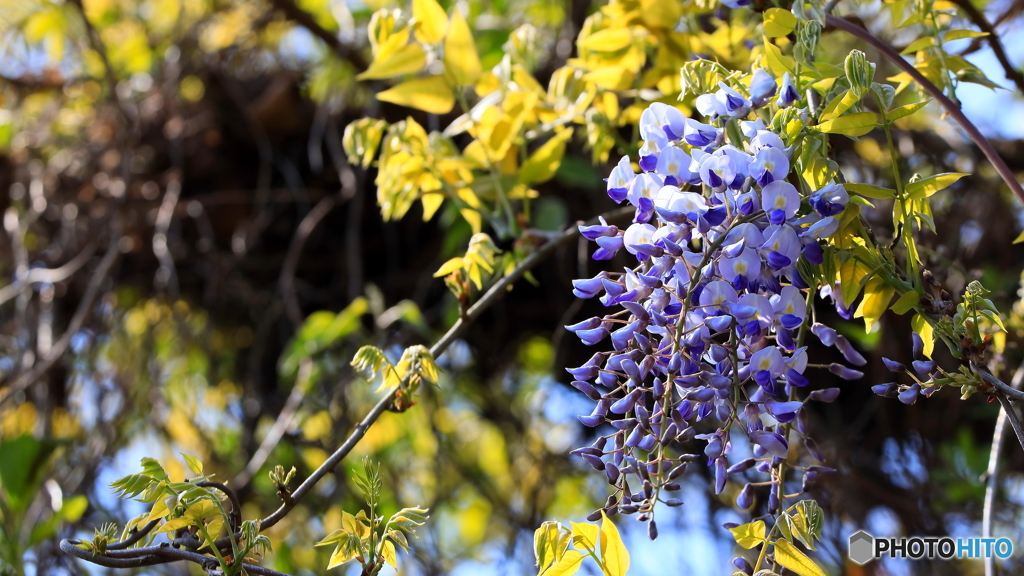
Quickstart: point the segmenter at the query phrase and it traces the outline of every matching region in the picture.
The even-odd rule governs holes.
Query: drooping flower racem
[[[641,114],[640,134],[644,140],[636,166],[623,157],[608,177],[608,195],[616,203],[628,201],[636,210],[632,223],[623,230],[603,223],[580,228],[583,236],[599,245],[593,258],[606,261],[624,249],[637,264],[574,282],[574,295],[597,299],[615,311],[568,326],[586,345],[604,348],[582,366],[570,369],[574,387],[597,403],[590,414],[580,416],[581,423],[603,430],[593,445],[574,452],[603,473],[616,492],[604,512],[637,513],[640,519],[653,519],[654,504],[679,486],[676,479],[698,455],[680,453],[680,444],[694,438],[705,442],[703,458],[714,471],[716,493],[723,490],[730,477],[763,474],[794,450],[787,426],[798,425],[810,458],[822,457],[801,423],[804,399],[833,402],[839,390],[796,392],[808,386],[806,349],[800,344],[805,332],[812,332],[828,345],[837,345],[854,365],[862,360],[843,338],[822,325],[809,326],[808,289],[797,268],[801,258],[816,264],[823,258],[819,240],[833,233],[849,198],[839,183],[802,193],[789,179],[793,161],[784,136],[769,130],[759,111],[800,103],[789,77],[779,87],[769,73],[758,69],[747,86],[720,83],[716,92],[698,97],[697,106],[705,121],[685,117],[679,109],[656,102]],[[729,465],[738,438],[754,453],[749,465]],[[738,122],[743,139],[725,144],[725,122]],[[751,506],[749,489],[738,499],[742,509]],[[860,373],[836,363],[845,378]]]

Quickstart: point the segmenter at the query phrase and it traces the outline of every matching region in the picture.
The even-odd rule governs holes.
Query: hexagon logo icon
[[[849,557],[852,561],[860,565],[864,565],[874,558],[874,537],[862,529],[850,536],[848,549]]]

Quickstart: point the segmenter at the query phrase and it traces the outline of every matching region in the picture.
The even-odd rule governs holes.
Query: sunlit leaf
[[[444,10],[436,0],[412,0],[412,11],[415,22],[415,33],[417,40],[426,44],[434,44],[439,42],[444,38],[448,25],[448,19]]]
[[[824,572],[809,558],[805,555],[791,543],[784,539],[779,539],[775,541],[774,549],[776,561],[781,565],[786,568],[801,576],[826,576]]]
[[[741,525],[729,529],[738,545],[744,548],[749,549],[763,542],[765,535],[765,521],[759,520],[754,522]]]
[[[477,81],[481,72],[481,66],[471,29],[459,11],[455,10],[452,17],[444,43],[444,59],[445,68],[453,77],[458,86],[471,86]]]
[[[781,8],[769,8],[764,14],[764,33],[770,37],[779,37],[786,36],[794,31],[797,25],[797,18],[788,10]]]
[[[415,108],[432,114],[446,114],[453,108],[455,100],[451,88],[446,81],[443,76],[431,76],[431,77],[415,79],[402,83],[390,89],[376,94],[379,100],[403,106]]]
[[[616,526],[605,514],[602,509],[602,519],[600,531],[601,558],[604,565],[605,576],[625,576],[628,571],[630,563],[630,556]]]
[[[968,174],[962,173],[943,173],[926,178],[906,185],[905,190],[910,200],[927,198],[956,182]]]

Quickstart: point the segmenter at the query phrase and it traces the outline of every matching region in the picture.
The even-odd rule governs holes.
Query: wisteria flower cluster
[[[807,387],[808,356],[802,341],[809,319],[810,291],[797,269],[800,259],[819,265],[824,257],[821,242],[836,231],[849,197],[839,183],[803,192],[788,180],[792,160],[781,136],[767,128],[768,108],[799,107],[800,97],[787,74],[780,84],[760,68],[753,74],[747,94],[722,83],[719,91],[698,97],[695,104],[708,123],[685,117],[678,108],[655,102],[641,115],[640,174],[624,156],[608,177],[608,196],[636,208],[633,223],[624,230],[606,223],[580,227],[582,235],[599,245],[592,258],[606,261],[622,250],[636,257],[637,266],[574,281],[574,293],[581,298],[594,298],[620,310],[566,327],[589,346],[610,342],[611,350],[596,352],[583,366],[569,369],[575,387],[597,402],[593,412],[579,419],[590,428],[608,423],[612,430],[589,446],[573,451],[603,473],[616,491],[602,510],[634,514],[647,521],[652,539],[658,533],[653,518],[655,501],[678,506],[680,501],[661,494],[679,490],[678,479],[690,462],[703,460],[714,469],[715,493],[722,493],[730,476],[745,479],[757,472],[770,476],[766,482],[746,483],[736,500],[741,509],[752,507],[755,484],[771,485],[768,510],[776,513],[784,496],[778,468],[791,452],[789,430],[794,425],[808,453],[821,463],[825,459],[808,434],[804,400],[832,401],[840,394],[837,387],[797,395],[796,389]],[[837,347],[852,365],[866,362],[841,335],[823,324],[809,328],[824,344]],[[753,457],[732,463],[730,453],[738,434],[751,444]],[[678,453],[678,445],[694,438],[705,441],[704,456]],[[861,373],[838,363],[828,368],[845,379],[861,378]],[[813,466],[803,469],[805,486],[830,468]],[[846,305],[834,294],[836,307],[847,314]]]

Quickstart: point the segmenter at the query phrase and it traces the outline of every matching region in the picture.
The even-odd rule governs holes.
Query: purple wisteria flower
[[[641,114],[640,132],[643,139],[637,175],[627,157],[620,160],[608,177],[608,194],[617,204],[627,200],[636,210],[633,222],[623,230],[605,223],[580,228],[582,235],[598,245],[593,258],[606,261],[622,250],[635,257],[635,265],[573,282],[575,296],[596,299],[614,311],[567,326],[587,345],[603,347],[582,366],[569,369],[574,387],[596,403],[591,413],[578,417],[586,426],[606,429],[591,446],[573,451],[604,474],[616,492],[603,509],[607,513],[637,513],[640,520],[653,519],[655,501],[679,503],[678,499],[663,499],[664,493],[680,489],[676,479],[697,459],[712,467],[716,493],[734,476],[746,484],[736,501],[741,509],[753,506],[755,494],[747,475],[764,474],[791,454],[805,454],[820,461],[824,456],[807,434],[804,401],[834,402],[840,389],[801,391],[809,385],[807,352],[801,341],[807,331],[840,350],[851,364],[862,365],[865,361],[844,338],[822,324],[810,325],[809,291],[797,268],[802,258],[813,265],[823,260],[820,240],[834,233],[850,197],[837,183],[802,194],[789,180],[792,161],[785,137],[769,130],[759,108],[793,106],[800,98],[787,74],[780,87],[765,70],[756,70],[748,87],[720,83],[716,92],[696,98],[705,122],[686,117],[675,107],[656,102]],[[725,123],[737,121],[744,141],[723,144]],[[845,378],[858,378],[861,373],[838,363],[828,369]],[[682,453],[683,442],[703,441],[703,455]],[[754,456],[730,464],[735,443]],[[823,290],[841,311],[848,312],[837,290]],[[780,490],[771,490],[768,508],[780,506]],[[800,430],[800,437],[787,434],[791,425]]]

